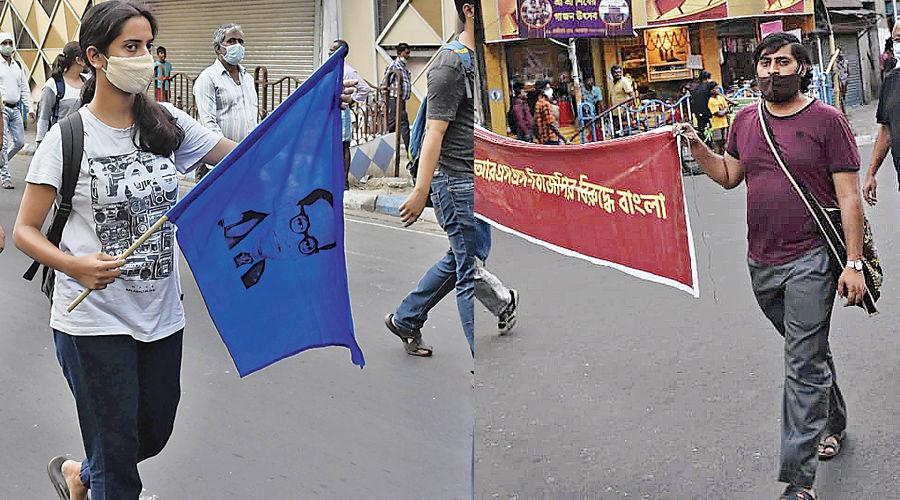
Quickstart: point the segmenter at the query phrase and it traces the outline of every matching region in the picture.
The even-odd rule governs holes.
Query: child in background
[[[154,68],[156,80],[157,93],[156,96],[158,102],[169,102],[169,80],[171,77],[171,73],[172,67],[171,63],[166,61],[167,53],[165,47],[160,46],[157,49],[158,62],[155,63]]]

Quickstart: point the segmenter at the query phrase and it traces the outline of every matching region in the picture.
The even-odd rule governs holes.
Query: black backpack
[[[60,76],[59,80],[54,79],[56,84],[56,101],[51,115],[50,124],[51,126],[59,121],[59,107],[65,95],[66,89],[66,85],[63,77]],[[82,82],[86,81],[84,75],[80,75]]]
[[[81,160],[83,155],[84,137],[83,123],[80,114],[76,112],[59,121],[62,143],[63,172],[62,183],[59,190],[61,200],[55,211],[54,217],[47,234],[48,240],[58,247],[60,243],[63,230],[72,209],[72,200],[80,171]],[[55,281],[55,270],[45,265],[43,270],[41,290],[52,302],[52,298]],[[38,261],[34,261],[22,277],[27,280],[32,281],[41,265]]]

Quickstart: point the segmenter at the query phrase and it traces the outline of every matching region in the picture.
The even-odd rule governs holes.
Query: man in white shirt
[[[350,143],[352,139],[352,131],[353,121],[351,107],[355,104],[364,106],[372,87],[345,61],[343,76],[344,80],[355,80],[359,82],[356,88],[356,92],[352,95],[353,100],[347,108],[342,110],[342,136],[344,156],[345,172],[345,190],[350,190],[349,182],[350,150]],[[341,39],[337,39],[333,43],[329,51],[329,57],[341,47],[346,47],[345,59],[349,51],[349,46],[347,42]]]
[[[3,113],[3,128],[4,132],[3,149],[0,153],[0,187],[7,189],[14,189],[8,167],[8,160],[16,155],[24,146],[25,142],[23,117],[18,107],[19,99],[23,101],[32,123],[35,123],[34,105],[27,77],[20,63],[14,60],[15,48],[13,36],[8,33],[0,33],[0,79],[0,87],[4,102]]]
[[[214,34],[214,49],[217,55],[217,60],[200,74],[195,82],[193,91],[200,121],[205,127],[238,143],[247,136],[258,123],[259,104],[253,76],[240,64],[244,55],[244,41],[241,27],[233,23],[226,23],[219,27]],[[202,165],[198,173],[201,178],[206,170]]]

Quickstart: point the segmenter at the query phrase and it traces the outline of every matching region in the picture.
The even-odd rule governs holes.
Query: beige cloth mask
[[[131,94],[136,94],[144,92],[152,82],[154,78],[154,60],[152,55],[148,53],[142,56],[132,57],[118,57],[114,56],[106,57],[108,63],[107,68],[103,68],[110,83],[124,92]]]

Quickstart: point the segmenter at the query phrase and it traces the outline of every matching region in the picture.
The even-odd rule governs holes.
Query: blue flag
[[[341,48],[288,98],[166,214],[178,228],[177,239],[195,277],[210,314],[242,377],[304,350],[328,346],[349,347],[353,364],[364,366],[364,357],[354,337],[344,250],[343,192],[344,182],[340,105],[345,48]]]

